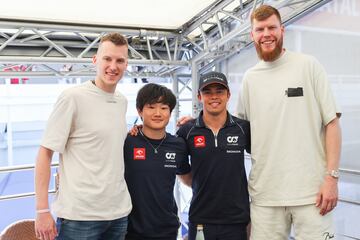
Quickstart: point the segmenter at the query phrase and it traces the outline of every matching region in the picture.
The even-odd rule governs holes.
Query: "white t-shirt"
[[[262,61],[247,71],[244,77],[242,99],[237,110],[240,116],[250,121],[251,129],[252,168],[249,179],[249,191],[253,203],[262,206],[295,206],[315,203],[316,197],[324,178],[326,168],[324,130],[324,126],[336,117],[338,110],[327,79],[325,71],[315,58],[302,54],[286,51],[281,57],[273,62],[266,62]]]
[[[65,90],[58,99],[53,111],[49,119],[41,145],[52,150],[60,153],[59,170],[59,188],[52,207],[55,214],[59,217],[72,220],[111,220],[127,216],[130,212],[132,207],[130,197],[124,177],[124,169],[123,146],[127,131],[125,115],[127,107],[127,98],[118,92],[111,94],[101,90],[90,81],[78,86]]]

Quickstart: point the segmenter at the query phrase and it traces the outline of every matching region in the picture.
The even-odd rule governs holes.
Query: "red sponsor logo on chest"
[[[145,160],[146,158],[146,152],[145,150],[147,149],[143,148],[134,148],[133,154],[134,158],[134,160]]]
[[[194,146],[198,148],[199,147],[205,147],[206,145],[205,136],[195,136],[194,139]]]

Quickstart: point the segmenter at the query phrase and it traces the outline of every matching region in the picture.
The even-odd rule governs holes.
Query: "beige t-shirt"
[[[324,133],[324,126],[336,117],[338,110],[323,67],[312,57],[287,51],[277,60],[271,63],[262,61],[247,71],[244,77],[243,86],[242,102],[240,101],[237,110],[240,116],[250,121],[251,129],[252,168],[249,179],[249,190],[252,201],[256,204],[262,206],[289,206],[310,204],[315,203],[317,193],[323,180],[326,168]]]
[[[124,170],[123,147],[127,131],[125,116],[127,107],[127,99],[118,92],[111,94],[103,91],[89,81],[78,86],[65,90],[58,99],[53,111],[49,119],[41,145],[52,150],[60,153],[59,170],[59,188],[52,207],[55,214],[59,217],[72,220],[111,220],[127,216],[130,212],[132,207],[130,197],[124,177]]]

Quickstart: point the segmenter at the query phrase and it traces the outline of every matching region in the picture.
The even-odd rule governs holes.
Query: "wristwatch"
[[[327,175],[328,175],[334,178],[338,179],[340,174],[339,175],[339,170],[329,170],[331,171],[327,171],[326,174]]]

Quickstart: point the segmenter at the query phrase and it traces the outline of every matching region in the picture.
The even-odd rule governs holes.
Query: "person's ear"
[[[254,41],[254,38],[252,29],[251,27],[250,36],[252,41]]]

